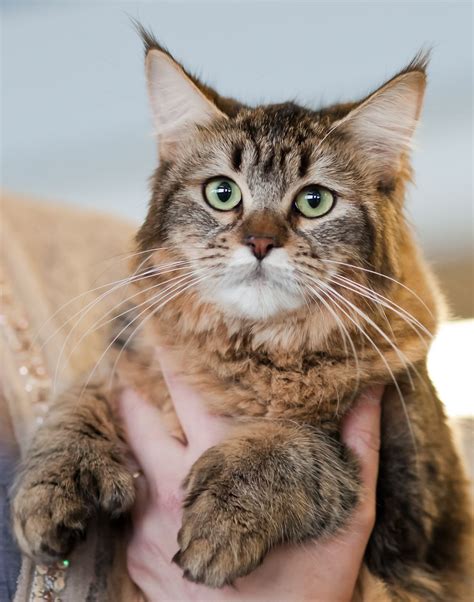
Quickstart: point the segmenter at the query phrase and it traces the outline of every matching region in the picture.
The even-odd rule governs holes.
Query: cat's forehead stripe
[[[232,151],[232,155],[231,160],[232,166],[235,171],[240,171],[242,160],[243,149],[241,145],[239,144],[234,147]]]
[[[298,172],[299,178],[303,178],[307,175],[308,171],[311,161],[311,150],[308,148],[304,148],[300,154],[300,162]]]
[[[267,174],[271,172],[274,164],[275,154],[275,147],[273,146],[272,145],[266,155],[263,165],[263,174]]]

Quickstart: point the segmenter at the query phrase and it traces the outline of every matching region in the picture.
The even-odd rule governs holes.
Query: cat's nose
[[[250,247],[253,253],[257,259],[262,260],[269,253],[271,249],[275,247],[275,237],[253,236],[252,235],[245,238],[244,243],[246,246]]]

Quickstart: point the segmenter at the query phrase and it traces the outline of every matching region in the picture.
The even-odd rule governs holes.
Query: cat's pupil
[[[314,209],[317,208],[321,201],[321,196],[320,191],[316,189],[317,190],[311,190],[307,191],[306,195],[306,199],[310,207]]]
[[[232,194],[232,190],[231,185],[227,182],[223,181],[225,182],[221,182],[217,188],[216,193],[218,197],[221,202],[227,202],[230,198]]]

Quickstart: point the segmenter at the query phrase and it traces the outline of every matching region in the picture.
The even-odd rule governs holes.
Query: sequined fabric
[[[61,564],[47,566],[45,565],[37,565],[35,571],[30,597],[30,602],[38,602],[42,601],[49,602],[60,602],[61,598],[60,594],[64,590],[66,583],[66,568]]]
[[[29,401],[34,414],[36,426],[40,425],[43,421],[48,409],[47,401],[51,386],[51,381],[48,375],[40,347],[33,334],[25,312],[18,300],[14,298],[14,293],[5,275],[4,269],[0,265],[0,332],[20,380],[21,386]],[[29,602],[61,602],[61,592],[65,589],[67,570],[67,562],[62,562],[54,565],[39,565],[35,567]]]

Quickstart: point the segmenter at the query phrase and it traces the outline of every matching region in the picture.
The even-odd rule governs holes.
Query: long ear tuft
[[[402,164],[402,159],[410,150],[413,136],[420,116],[426,84],[426,71],[429,59],[429,52],[419,52],[407,66],[382,86],[359,103],[344,117],[332,127],[348,134],[365,157],[368,163],[378,174],[381,179],[391,178],[397,174]]]
[[[143,44],[145,58],[152,49],[155,49],[165,53],[172,59],[175,60],[166,46],[158,42],[152,31],[143,26],[140,22],[133,18],[132,19],[133,25],[141,39]]]
[[[192,125],[205,125],[215,119],[235,116],[244,105],[230,98],[222,97],[210,87],[204,84],[195,76],[189,72],[175,59],[167,48],[156,40],[153,33],[136,20],[132,19],[133,25],[143,41],[144,49],[148,89],[154,120],[155,128],[159,139],[160,155],[164,156],[175,147],[177,142],[186,136],[186,132],[191,133]]]
[[[222,112],[230,117],[234,117],[241,109],[247,106],[231,97],[224,97],[220,95],[211,87],[199,80],[199,78],[187,70],[183,65],[179,63],[180,67],[186,75],[203,94],[209,100]],[[176,59],[172,55],[166,46],[158,42],[152,32],[146,28],[136,20],[132,20],[134,26],[141,38],[143,42],[146,57],[149,52],[154,49],[162,52],[168,55],[173,61],[177,63]]]
[[[426,76],[431,58],[432,50],[430,47],[426,48],[420,49],[406,67],[401,70],[395,77],[408,72],[418,71],[422,73]]]

